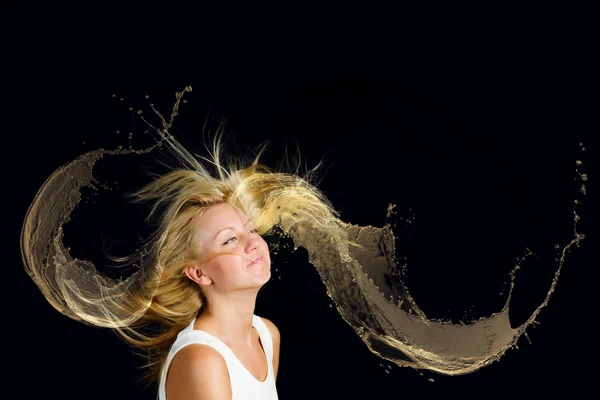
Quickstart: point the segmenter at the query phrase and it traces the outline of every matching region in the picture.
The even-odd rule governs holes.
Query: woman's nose
[[[247,249],[248,251],[252,251],[260,247],[260,237],[257,236],[259,235],[249,235],[247,241]]]

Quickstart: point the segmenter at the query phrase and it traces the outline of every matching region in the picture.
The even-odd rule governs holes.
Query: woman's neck
[[[254,313],[254,304],[234,307],[223,304],[219,305],[213,305],[209,302],[207,306],[200,316],[196,320],[194,329],[204,330],[216,337],[230,347],[238,347],[242,346],[253,347],[253,338],[252,325]]]

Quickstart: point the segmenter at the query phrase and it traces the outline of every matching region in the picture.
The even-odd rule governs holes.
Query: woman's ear
[[[188,278],[200,285],[208,285],[212,283],[212,280],[208,276],[204,274],[198,266],[194,265],[188,265],[184,267],[184,272]]]

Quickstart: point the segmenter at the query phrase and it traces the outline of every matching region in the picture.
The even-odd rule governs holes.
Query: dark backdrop
[[[475,9],[469,25],[448,22],[444,10],[424,14],[424,24],[407,25],[413,14],[372,11],[350,18],[344,13],[285,11],[278,15],[247,10],[187,10],[88,6],[84,7],[6,5],[3,14],[4,113],[3,201],[8,222],[4,237],[7,244],[4,335],[9,357],[7,386],[20,391],[19,399],[42,395],[67,399],[154,399],[155,393],[132,384],[141,361],[112,332],[84,326],[57,313],[44,299],[22,268],[17,240],[27,208],[41,184],[57,167],[86,151],[123,145],[142,143],[145,129],[134,110],[142,108],[147,116],[149,101],[168,115],[176,91],[193,86],[172,131],[189,148],[198,148],[205,121],[213,130],[223,117],[239,151],[271,140],[264,162],[275,164],[286,144],[298,145],[308,167],[325,157],[320,186],[349,223],[382,226],[389,202],[396,204],[400,252],[408,261],[407,283],[419,306],[432,318],[461,320],[488,316],[502,308],[509,271],[527,247],[540,256],[519,271],[510,320],[518,325],[543,299],[556,268],[552,246],[572,239],[573,200],[582,200],[580,231],[588,236],[568,257],[555,294],[539,318],[541,325],[528,331],[531,344],[524,338],[498,362],[467,376],[452,377],[397,367],[373,355],[331,306],[324,287],[303,250],[282,252],[273,259],[273,278],[260,293],[255,313],[275,321],[283,335],[278,383],[280,398],[379,398],[403,396],[403,385],[463,385],[463,393],[475,385],[503,388],[526,384],[548,393],[560,386],[577,388],[588,383],[586,366],[594,352],[590,332],[593,293],[586,284],[592,280],[590,199],[594,190],[592,137],[597,133],[593,67],[587,44],[593,30],[580,10],[522,10],[497,14]],[[65,240],[81,258],[100,259],[103,240],[121,242],[138,233],[134,220],[140,216],[123,207],[117,194],[103,195],[67,228]],[[146,179],[134,162],[122,165],[106,164],[104,174],[120,179],[123,188],[132,188]],[[590,178],[587,197],[580,195],[575,163],[580,158]],[[402,224],[402,218],[414,218],[413,224]],[[582,156],[580,143],[589,150]]]

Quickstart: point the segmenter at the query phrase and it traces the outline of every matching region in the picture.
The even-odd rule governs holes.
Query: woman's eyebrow
[[[213,240],[214,241],[220,233],[228,229],[235,230],[235,228],[230,226],[226,227],[217,232]],[[245,223],[244,225],[244,229],[248,224],[248,223],[252,221],[252,219],[248,219]]]

